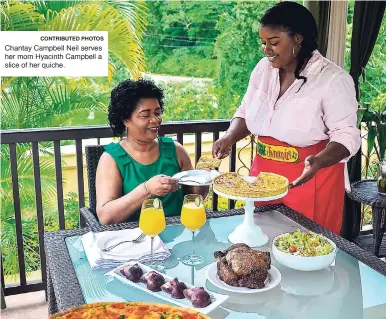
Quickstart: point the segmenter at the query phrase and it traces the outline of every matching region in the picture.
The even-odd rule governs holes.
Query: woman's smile
[[[278,56],[277,54],[275,55],[267,55],[267,57],[270,62],[274,62]]]
[[[158,132],[160,127],[158,126],[153,126],[155,127],[151,127],[147,129],[154,133],[157,133]]]

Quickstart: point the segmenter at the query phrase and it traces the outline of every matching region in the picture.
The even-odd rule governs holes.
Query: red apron
[[[338,163],[334,165],[326,168],[320,169],[312,179],[303,185],[289,190],[288,194],[280,200],[274,201],[257,203],[257,205],[263,205],[281,203],[337,234],[340,234],[342,224],[342,220],[345,190],[344,183],[344,163]],[[260,136],[258,142],[258,150],[251,169],[250,176],[256,176],[261,172],[272,172],[285,176],[291,182],[298,178],[302,173],[304,169],[304,161],[307,156],[315,155],[322,151],[326,146],[329,141],[322,141],[314,145],[306,147],[295,147],[270,137],[264,137]]]

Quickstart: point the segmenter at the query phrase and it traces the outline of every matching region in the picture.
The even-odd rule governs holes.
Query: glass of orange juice
[[[150,265],[153,269],[161,271],[164,269],[163,263],[155,263],[154,261],[153,250],[154,238],[165,229],[166,225],[165,217],[161,200],[155,198],[153,199],[148,199],[143,201],[141,211],[139,222],[139,226],[142,231],[147,235],[151,237],[151,261]]]
[[[195,246],[194,237],[195,231],[201,228],[205,224],[206,220],[206,214],[203,199],[201,195],[192,194],[184,196],[184,200],[181,213],[181,222],[184,226],[192,231],[192,246],[193,244],[192,254],[183,257],[181,260],[184,264],[192,266],[201,264],[204,260],[203,256],[196,255],[195,250]]]

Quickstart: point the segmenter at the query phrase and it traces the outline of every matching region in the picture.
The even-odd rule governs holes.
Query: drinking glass
[[[161,271],[164,269],[163,263],[157,262],[157,264],[154,260],[153,247],[154,242],[154,238],[165,229],[166,225],[165,217],[163,208],[162,203],[158,198],[144,200],[142,204],[140,217],[139,222],[139,226],[142,231],[147,235],[151,237],[151,261],[149,266],[156,270]]]
[[[192,266],[201,264],[204,260],[203,256],[196,255],[195,250],[195,241],[194,243],[195,236],[195,232],[199,229],[205,224],[206,220],[206,214],[203,202],[203,199],[201,195],[192,194],[184,196],[184,200],[181,213],[181,222],[184,226],[192,231],[192,243],[193,247],[192,250],[192,254],[184,256],[181,260],[184,264]]]

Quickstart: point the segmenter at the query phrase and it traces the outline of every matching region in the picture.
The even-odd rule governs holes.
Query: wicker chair
[[[88,180],[89,196],[89,207],[84,207],[80,209],[80,213],[85,220],[87,227],[89,227],[93,230],[98,228],[100,226],[96,212],[96,187],[95,183],[96,177],[96,172],[99,160],[101,156],[104,151],[104,146],[98,145],[92,146],[86,146],[85,151],[86,155],[87,171]]]

